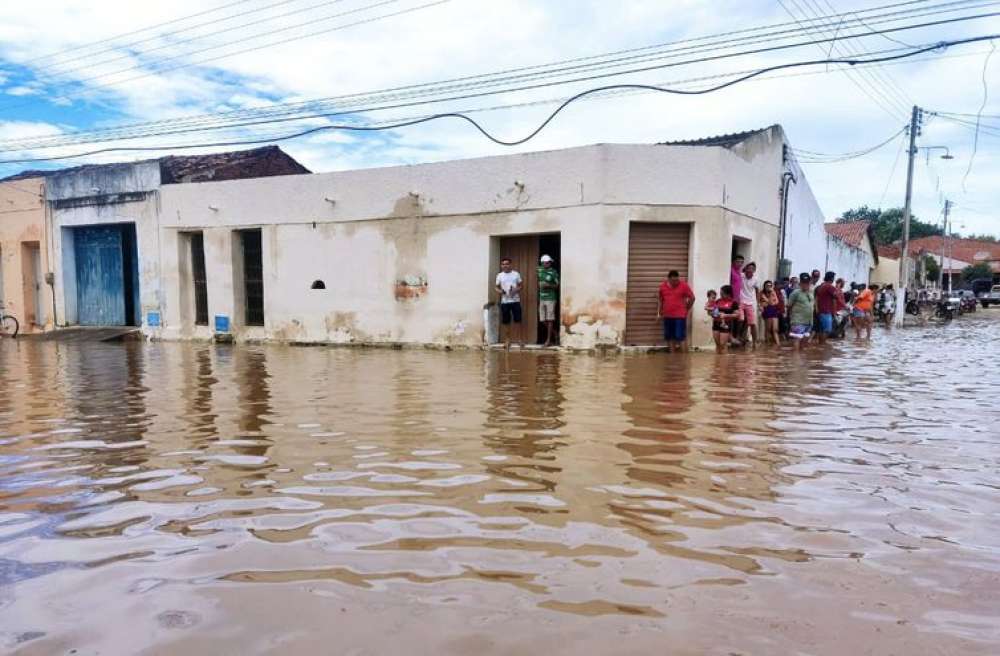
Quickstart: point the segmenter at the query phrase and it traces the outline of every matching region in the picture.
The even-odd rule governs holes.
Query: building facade
[[[44,179],[36,176],[0,181],[0,298],[6,313],[17,317],[22,332],[36,332],[53,326],[53,296],[51,286],[46,283],[46,274],[50,272],[46,211],[44,200]]]
[[[865,220],[830,223],[824,225],[826,233],[826,271],[834,271],[838,278],[842,278],[848,283],[869,283],[879,264],[879,256],[871,223]]]
[[[786,184],[791,167],[782,129],[775,127],[704,141],[654,145],[605,145],[432,164],[261,179],[164,186],[160,191],[158,254],[160,277],[157,306],[158,326],[146,321],[143,329],[152,338],[264,340],[310,343],[481,345],[496,339],[494,278],[502,256],[511,257],[524,278],[525,342],[543,340],[537,320],[536,268],[541,254],[554,256],[562,280],[559,292],[560,344],[574,349],[660,344],[660,328],[655,316],[657,287],[672,268],[689,280],[698,297],[691,321],[692,343],[702,346],[711,342],[709,317],[701,310],[706,292],[728,282],[730,256],[736,251],[757,262],[762,280],[777,272],[782,226],[792,235],[822,233],[822,216],[800,170],[793,185]],[[796,237],[785,244],[796,257],[820,265],[825,254]]]

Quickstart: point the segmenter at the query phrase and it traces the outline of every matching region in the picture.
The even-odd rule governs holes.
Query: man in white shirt
[[[501,271],[496,275],[495,288],[500,297],[501,333],[501,338],[506,348],[510,349],[511,332],[516,330],[518,343],[523,347],[523,337],[521,331],[522,311],[520,293],[522,286],[522,279],[520,274],[512,268],[511,258],[505,257],[500,261]]]
[[[742,340],[746,340],[748,334],[753,340],[753,345],[755,349],[758,339],[757,326],[759,289],[758,282],[755,276],[757,266],[753,261],[744,266],[743,271],[744,276],[742,281],[739,300],[745,328],[747,334],[741,335]]]

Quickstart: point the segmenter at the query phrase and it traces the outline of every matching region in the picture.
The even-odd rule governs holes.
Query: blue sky
[[[217,0],[210,4],[189,0],[161,3],[67,0],[42,0],[34,4],[6,3],[0,9],[0,149],[0,158],[81,152],[77,149],[12,151],[11,140],[112,125],[160,120],[361,92],[477,74],[782,22],[819,14],[871,8],[889,3],[853,0],[635,0],[612,3],[595,0],[450,0],[428,7],[429,0]],[[903,126],[909,104],[974,115],[983,100],[983,67],[990,44],[980,43],[880,69],[863,77],[821,67],[697,97],[629,94],[579,103],[563,114],[535,140],[512,150],[491,143],[465,125],[452,121],[370,135],[327,133],[281,144],[311,169],[324,171],[538,150],[601,142],[651,142],[681,139],[783,124],[794,147],[825,153],[856,151],[882,141]],[[915,212],[936,221],[945,195],[956,203],[955,219],[960,231],[1000,234],[997,220],[1000,118],[986,119],[995,132],[982,133],[969,176],[973,131],[966,126],[931,116],[920,139],[923,145],[948,146],[955,160],[920,157],[916,167]],[[807,176],[829,220],[850,206],[902,205],[905,166],[897,140],[866,157],[832,164],[806,164]],[[826,55],[827,45],[645,72],[616,80],[661,84]],[[380,120],[430,111],[470,109],[560,99],[587,86],[578,84],[355,117],[359,120]],[[552,107],[551,103],[479,113],[475,116],[503,136],[521,136],[542,120]],[[1000,32],[1000,19],[996,17],[892,35],[910,44]],[[841,54],[901,48],[881,35],[836,44]],[[989,96],[984,114],[1000,117],[1000,53],[986,71],[987,86],[998,92]],[[210,134],[206,138],[264,136],[293,131],[297,124]],[[177,145],[203,140],[205,134],[146,140],[147,144]],[[175,23],[88,48],[84,45],[166,21]],[[128,152],[66,162],[127,160],[151,156]],[[979,2],[954,15],[996,11],[1000,3]],[[0,176],[40,165],[0,165]],[[911,2],[899,8],[931,8],[945,0]]]

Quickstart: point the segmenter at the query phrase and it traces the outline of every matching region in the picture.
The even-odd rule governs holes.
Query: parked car
[[[977,308],[977,299],[974,293],[970,290],[959,290],[958,292],[962,306],[964,312],[975,312]]]
[[[991,305],[1000,305],[1000,285],[994,285],[991,289],[981,292],[977,295],[979,301],[983,308],[987,308]]]

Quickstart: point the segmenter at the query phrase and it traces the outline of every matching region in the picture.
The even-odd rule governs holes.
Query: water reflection
[[[666,631],[690,653],[787,652],[808,643],[816,654],[917,644],[928,651],[988,652],[1000,638],[992,593],[1000,566],[1000,539],[986,518],[1000,511],[995,482],[1000,455],[990,429],[1000,414],[988,391],[948,368],[932,382],[925,377],[926,359],[942,364],[996,347],[1000,322],[985,315],[944,332],[899,331],[871,345],[841,344],[828,353],[586,356],[552,353],[382,351],[181,344],[77,344],[0,341],[0,364],[7,380],[0,407],[0,645],[42,654],[79,649],[111,653],[324,650],[331,644],[365,653],[432,653],[620,652],[624,635],[639,654],[661,648]],[[981,358],[981,379],[1000,381],[1000,357]],[[933,337],[935,352],[918,352]]]

